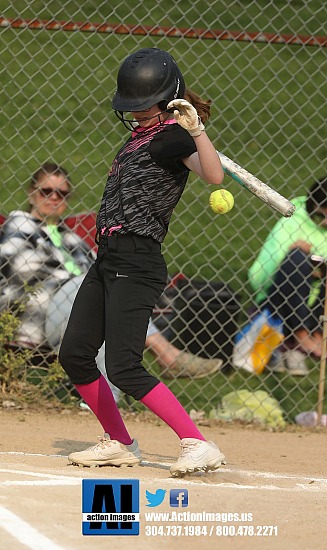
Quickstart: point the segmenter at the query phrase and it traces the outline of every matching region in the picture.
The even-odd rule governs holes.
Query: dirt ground
[[[127,414],[125,420],[131,435],[139,440],[144,463],[133,468],[102,468],[90,469],[68,466],[67,455],[74,450],[81,450],[95,443],[102,430],[91,413],[74,411],[36,413],[23,410],[0,410],[0,550],[22,550],[26,547],[41,550],[88,550],[109,548],[124,549],[131,541],[135,550],[151,548],[176,548],[183,550],[202,544],[204,548],[271,549],[322,550],[326,548],[327,532],[326,522],[327,496],[326,453],[326,429],[310,430],[298,427],[282,432],[268,432],[249,426],[226,424],[206,425],[199,427],[207,439],[215,441],[226,456],[228,464],[214,473],[189,476],[182,479],[172,479],[169,474],[169,465],[179,456],[179,440],[170,429],[150,415],[138,416]],[[140,536],[82,536],[81,531],[81,479],[140,479]],[[236,535],[235,530],[241,524],[234,521],[200,524],[207,527],[207,531],[197,535],[184,525],[198,525],[197,521],[181,522],[182,534],[174,535],[165,522],[149,522],[144,515],[148,512],[172,512],[168,496],[157,508],[147,508],[145,490],[155,493],[158,488],[166,490],[180,488],[188,490],[189,504],[183,511],[252,514],[252,520],[241,523],[248,529]],[[22,540],[20,521],[25,521],[26,532]],[[157,524],[163,526],[163,534],[158,534]],[[249,534],[249,524],[253,527],[255,535]],[[273,526],[264,532],[259,526]],[[14,516],[6,520],[6,510]]]

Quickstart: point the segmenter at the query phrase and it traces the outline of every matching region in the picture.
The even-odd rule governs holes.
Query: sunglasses
[[[54,194],[56,193],[59,198],[63,200],[67,198],[70,193],[70,191],[60,190],[62,189],[56,189],[44,187],[38,187],[37,190],[40,194],[42,196],[46,198],[48,198]]]

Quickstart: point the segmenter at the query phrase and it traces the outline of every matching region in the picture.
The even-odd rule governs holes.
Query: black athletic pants
[[[87,274],[76,296],[59,354],[60,363],[74,384],[86,384],[97,380],[100,375],[95,360],[99,350],[105,340],[106,362],[106,370],[110,381],[125,393],[139,400],[158,384],[159,380],[147,372],[141,364],[149,320],[153,309],[167,282],[167,270],[159,243],[150,238],[131,235],[121,236],[114,235],[109,237],[100,237],[97,260]]]
[[[313,275],[314,268],[309,256],[301,250],[296,248],[287,255],[277,271],[274,278],[274,282],[268,291],[268,295],[266,301],[262,307],[268,307],[271,313],[278,316],[283,322],[285,338],[293,336],[295,331],[305,327],[309,331],[322,330],[322,326],[320,321],[320,317],[323,313],[324,303],[325,285],[324,278],[320,280],[315,279]],[[314,283],[318,283],[318,288],[316,298],[310,305],[310,298]]]

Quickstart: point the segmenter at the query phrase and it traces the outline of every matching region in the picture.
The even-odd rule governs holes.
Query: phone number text
[[[278,536],[278,526],[259,525],[255,526],[251,525],[236,525],[215,525],[211,526],[197,525],[145,525],[145,535],[150,537],[161,536],[224,536],[228,537],[239,536],[261,537]]]

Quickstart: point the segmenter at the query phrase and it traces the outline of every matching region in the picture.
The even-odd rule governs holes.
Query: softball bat
[[[223,154],[217,151],[223,168],[224,172],[242,186],[264,202],[280,213],[285,217],[291,217],[296,209],[295,205],[279,193],[256,177]]]

